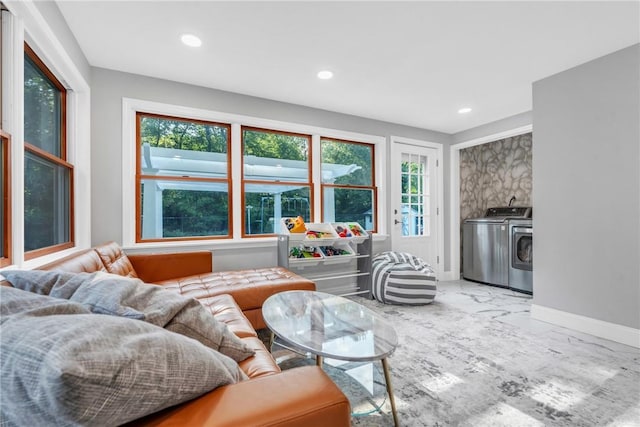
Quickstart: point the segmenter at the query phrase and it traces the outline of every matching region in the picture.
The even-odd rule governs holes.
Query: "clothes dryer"
[[[531,219],[513,219],[509,221],[509,255],[508,282],[509,288],[521,292],[532,294],[533,290],[533,227]]]

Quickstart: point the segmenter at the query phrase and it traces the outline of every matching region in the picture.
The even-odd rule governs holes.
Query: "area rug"
[[[394,325],[399,337],[399,346],[389,360],[399,419],[403,426],[640,426],[640,358],[637,350],[630,348],[628,352],[613,351],[605,346],[580,342],[557,335],[539,336],[509,324],[471,314],[437,302],[417,307],[384,305],[376,301],[355,297],[355,301],[372,309]],[[356,414],[352,418],[352,426],[389,426],[393,424],[380,363],[359,366],[328,361],[323,368],[346,393]],[[312,357],[286,355],[286,351],[274,347],[282,369],[315,363]]]

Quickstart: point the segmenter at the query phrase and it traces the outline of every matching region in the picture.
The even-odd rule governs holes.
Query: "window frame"
[[[256,235],[250,238],[243,238],[238,224],[242,224],[245,217],[238,207],[242,206],[242,167],[241,126],[301,134],[312,135],[313,184],[312,194],[314,201],[311,214],[316,219],[321,218],[320,202],[321,198],[320,185],[314,185],[321,182],[320,165],[315,163],[320,160],[320,135],[330,138],[373,144],[376,150],[375,166],[376,174],[378,231],[373,236],[374,240],[383,240],[387,238],[387,211],[386,191],[388,177],[386,173],[387,161],[382,157],[388,150],[388,138],[382,135],[368,134],[292,122],[269,119],[177,104],[173,104],[146,99],[123,97],[122,102],[121,173],[121,218],[122,246],[129,250],[164,250],[168,249],[195,250],[261,248],[272,248],[276,238],[272,235]],[[231,124],[232,187],[234,212],[232,213],[234,222],[233,238],[216,240],[189,240],[169,242],[136,243],[135,238],[135,205],[136,201],[135,188],[136,160],[136,113],[139,111],[184,118],[190,118],[208,121]]]
[[[68,162],[67,143],[67,90],[57,77],[26,42],[24,42],[24,53],[60,92],[60,157],[51,154],[25,140],[23,142],[26,158],[26,152],[49,161],[68,170],[69,174],[69,218],[67,219],[69,230],[69,237],[68,241],[28,251],[23,248],[24,252],[24,259],[29,260],[60,251],[71,248],[75,246],[75,216],[74,165]]]
[[[246,207],[245,188],[247,184],[288,185],[298,185],[309,188],[310,222],[314,221],[314,194],[313,171],[313,148],[312,135],[308,134],[244,125],[240,125],[240,132],[241,146],[240,150],[241,156],[240,162],[241,166],[241,216],[243,219],[241,227],[241,238],[251,239],[256,238],[276,236],[279,233],[257,234],[247,234],[245,216]],[[245,130],[299,137],[307,139],[308,146],[307,149],[307,181],[304,183],[296,181],[282,181],[256,180],[246,179],[244,173],[244,150],[245,146],[244,135]],[[279,226],[274,224],[274,228]]]
[[[376,185],[376,143],[371,143],[347,140],[338,138],[333,138],[325,135],[320,137],[320,153],[322,153],[322,144],[323,140],[327,140],[333,142],[367,146],[371,148],[371,186],[359,185],[337,184],[325,184],[321,179],[321,207],[322,221],[325,222],[324,214],[325,210],[324,189],[327,188],[361,190],[369,190],[373,191],[373,200],[372,213],[374,218],[372,230],[367,230],[367,232],[374,233],[378,233],[378,223],[379,219],[378,210],[378,188]],[[322,154],[320,154],[320,168],[322,168]]]
[[[11,135],[0,129],[0,150],[2,150],[2,165],[3,175],[2,180],[3,184],[1,189],[3,201],[2,217],[3,237],[3,256],[0,256],[0,268],[5,267],[12,264],[12,229],[11,206],[11,164],[10,160],[11,150]]]
[[[231,138],[232,129],[230,124],[205,120],[186,117],[180,117],[137,110],[136,113],[135,149],[136,153],[135,161],[136,165],[135,176],[135,244],[164,242],[187,241],[210,240],[224,240],[233,238],[233,208],[232,185],[232,162],[231,151],[232,147]],[[229,208],[228,217],[228,235],[193,236],[183,237],[170,237],[143,239],[142,234],[142,217],[141,194],[141,185],[143,180],[161,180],[195,182],[219,182],[227,184],[228,192],[228,204]],[[182,177],[175,176],[143,175],[141,169],[141,125],[143,117],[147,117],[187,122],[204,125],[211,125],[226,128],[228,137],[227,142],[227,171],[226,178]]]

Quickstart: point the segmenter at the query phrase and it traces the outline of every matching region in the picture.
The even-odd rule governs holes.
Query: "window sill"
[[[277,245],[277,237],[270,236],[268,237],[262,237],[228,240],[181,241],[165,242],[141,243],[131,245],[123,246],[124,251],[131,254],[148,253],[152,251],[173,252],[202,251],[228,250],[252,248],[271,248],[275,249]],[[379,234],[373,234],[373,241],[384,241],[390,236]]]
[[[128,253],[147,253],[151,250],[158,250],[168,252],[182,252],[207,250],[211,251],[216,250],[241,249],[249,247],[254,248],[266,247],[271,247],[275,248],[277,244],[277,237],[269,236],[271,237],[227,240],[180,241],[166,242],[140,243],[122,247]]]
[[[66,257],[79,252],[89,248],[74,246],[73,247],[42,256],[25,261],[19,266],[13,265],[18,268],[26,270],[37,269],[45,265],[62,259]]]

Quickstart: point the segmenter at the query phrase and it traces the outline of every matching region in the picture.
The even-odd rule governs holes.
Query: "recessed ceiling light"
[[[328,70],[324,70],[319,72],[318,71],[317,77],[320,79],[326,80],[327,79],[331,79],[333,76],[333,72],[332,72]]]
[[[181,41],[186,45],[192,47],[199,47],[203,44],[200,38],[192,34],[183,34],[181,37]]]
[[[459,115],[460,114],[464,114],[468,113],[472,111],[472,108],[468,107],[465,107],[458,110]]]

